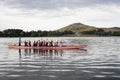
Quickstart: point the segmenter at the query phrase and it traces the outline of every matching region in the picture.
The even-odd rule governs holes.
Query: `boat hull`
[[[11,45],[7,46],[12,49],[49,49],[62,50],[66,50],[79,49],[83,49],[87,46],[86,45],[74,46],[61,46],[53,47],[55,46],[51,47],[42,47],[44,46],[40,47],[36,47],[30,46],[32,47],[23,46]]]

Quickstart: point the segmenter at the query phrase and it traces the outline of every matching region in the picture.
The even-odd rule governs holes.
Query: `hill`
[[[86,32],[95,31],[97,32],[98,29],[98,31],[102,29],[104,32],[112,32],[113,33],[115,31],[120,31],[120,28],[118,27],[104,28],[99,28],[92,26],[87,25],[80,23],[76,23],[69,25],[65,27],[59,29],[57,30],[61,32],[66,31],[71,31],[75,33],[74,37],[75,36],[86,36],[80,33]],[[90,34],[86,35],[89,36],[89,35]],[[101,31],[100,33],[102,33]]]
[[[80,23],[76,23],[69,25],[60,29],[57,30],[59,31],[63,31],[67,30],[75,32],[80,32],[92,30],[96,29],[96,27],[87,25]]]

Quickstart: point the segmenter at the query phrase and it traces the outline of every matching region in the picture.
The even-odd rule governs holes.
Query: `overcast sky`
[[[14,29],[12,28],[19,29],[17,28],[22,29],[26,31],[35,30],[55,30],[73,23],[81,23],[93,26],[100,27],[120,27],[120,0],[0,0],[0,31],[4,30],[5,29]]]

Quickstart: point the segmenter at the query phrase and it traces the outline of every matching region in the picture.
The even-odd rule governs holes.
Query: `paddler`
[[[28,43],[25,39],[24,44],[26,46],[28,46]]]
[[[19,46],[21,46],[21,37],[19,37]]]
[[[31,41],[29,39],[28,45],[29,43],[29,47],[31,47]]]

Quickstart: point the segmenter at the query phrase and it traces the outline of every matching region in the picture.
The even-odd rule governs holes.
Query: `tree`
[[[113,36],[120,36],[120,31],[114,31],[113,34]]]
[[[4,35],[2,31],[0,31],[0,37],[4,37]]]
[[[6,29],[8,30],[4,30],[3,32],[6,38],[7,37],[16,37],[20,36],[20,33],[24,31],[20,29]]]
[[[35,31],[31,31],[30,34],[31,32],[31,36],[29,37],[38,37],[38,33]]]

